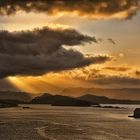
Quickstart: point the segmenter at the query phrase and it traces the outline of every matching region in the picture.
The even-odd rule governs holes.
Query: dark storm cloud
[[[31,55],[49,54],[62,47],[62,45],[68,45],[70,46],[82,44],[86,42],[90,43],[91,42],[97,42],[95,37],[92,37],[80,34],[80,33],[73,29],[59,29],[55,30],[48,27],[45,27],[41,29],[36,29],[33,31],[27,31],[15,32],[1,31],[0,34],[0,53],[13,54],[13,55],[16,54],[28,55],[33,54]]]
[[[29,12],[44,13],[52,15],[57,15],[70,13],[74,13],[80,16],[81,16],[93,19],[113,19],[111,18],[120,19],[125,19],[130,18],[134,15],[136,14],[139,9],[139,0],[75,0],[77,1],[71,0],[35,0],[37,1],[31,0],[23,0],[25,1],[19,0],[14,0],[14,2],[11,0],[1,0],[0,3],[0,14],[3,15],[9,15],[14,14],[18,11],[23,10],[21,11]]]
[[[75,30],[71,29],[54,29],[47,27],[45,27],[41,29],[36,29],[32,31],[23,31],[15,32],[1,31],[0,34],[0,77],[3,78],[8,76],[21,75],[40,75],[44,74],[48,72],[65,70],[70,69],[87,66],[88,65],[96,63],[102,63],[106,61],[110,60],[110,57],[104,56],[98,56],[94,57],[90,56],[87,57],[75,50],[67,48],[64,48],[63,45],[72,46],[76,45],[80,45],[87,42],[87,43],[96,42],[96,39],[93,37],[87,36],[80,33]]]
[[[91,42],[97,42],[95,37],[92,37],[84,35],[80,33],[75,30],[71,29],[55,29],[57,30],[47,27],[45,27],[41,29],[36,29],[32,31],[11,32],[5,31],[1,31],[0,34],[0,53],[13,54],[13,55],[16,54],[28,55],[33,54],[31,55],[49,54],[62,47],[62,45],[70,45],[68,46],[78,45],[83,43],[86,42],[90,43]]]

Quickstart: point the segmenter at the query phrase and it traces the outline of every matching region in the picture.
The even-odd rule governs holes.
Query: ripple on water
[[[36,128],[35,128],[37,132],[41,137],[46,139],[49,140],[61,140],[59,139],[63,140],[67,139],[67,140],[71,139],[71,135],[73,138],[74,139],[78,139],[80,140],[81,134],[82,136],[83,134],[85,138],[85,132],[84,129],[80,128],[79,126],[75,126],[67,124],[62,124],[53,122],[53,123],[46,125],[48,126],[44,126]]]
[[[0,122],[0,125],[5,125],[7,123],[5,122]]]

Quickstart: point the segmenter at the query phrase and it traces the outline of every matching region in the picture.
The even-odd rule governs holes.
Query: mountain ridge
[[[111,99],[104,96],[98,96],[89,94],[85,94],[85,95],[78,97],[77,96],[78,99],[90,102],[95,102],[99,104],[140,104],[140,100],[125,100]]]
[[[92,104],[90,102],[86,101],[71,97],[60,95],[53,95],[46,93],[41,96],[36,97],[33,99],[32,100],[30,103],[33,104],[48,104],[54,106],[91,106]]]
[[[115,99],[130,100],[140,100],[140,88],[119,88],[121,89],[115,88],[89,88],[79,87],[75,87],[73,88],[68,88],[62,89],[64,90],[60,93],[63,95],[71,96],[76,97],[81,96],[86,94],[90,94],[99,96],[103,96],[102,95],[107,97],[110,98]]]
[[[12,100],[25,101],[29,101],[33,98],[32,95],[32,94],[24,92],[10,91],[0,91],[0,100]]]

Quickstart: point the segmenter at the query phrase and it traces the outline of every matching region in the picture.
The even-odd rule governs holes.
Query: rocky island
[[[34,104],[49,104],[53,106],[80,106],[85,107],[83,106],[87,107],[92,105],[94,103],[87,102],[89,101],[85,101],[75,98],[66,96],[58,95],[53,95],[46,93],[41,96],[35,98],[29,103]],[[96,102],[94,105],[96,104],[97,106]]]
[[[129,116],[127,117],[139,118],[140,118],[140,108],[136,108],[134,111],[134,112],[133,116]]]

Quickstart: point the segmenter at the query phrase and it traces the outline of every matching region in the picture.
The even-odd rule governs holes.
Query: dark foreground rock
[[[136,108],[134,111],[134,112],[133,116],[129,116],[129,117],[140,118],[140,108]]]
[[[26,106],[22,106],[22,109],[32,109],[30,107]]]

